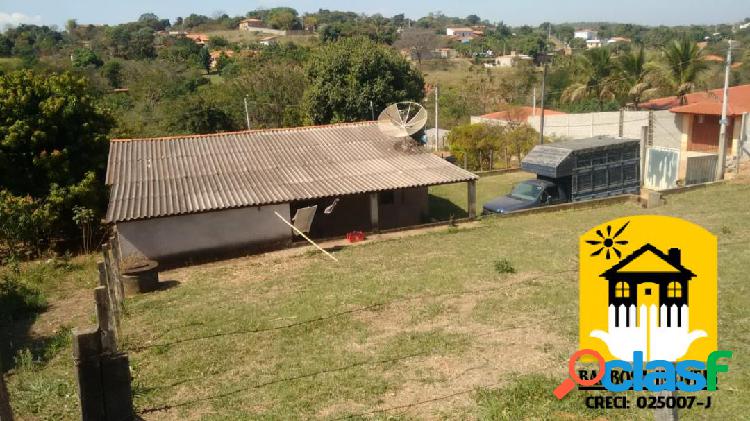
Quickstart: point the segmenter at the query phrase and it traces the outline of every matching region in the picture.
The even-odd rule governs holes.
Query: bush
[[[0,276],[0,319],[11,319],[37,312],[44,310],[47,306],[47,301],[43,294],[40,290],[25,279],[26,275],[16,266],[9,269]]]
[[[511,262],[507,259],[503,258],[504,259],[497,260],[495,263],[494,268],[495,266],[495,271],[500,274],[515,273],[516,271]]]

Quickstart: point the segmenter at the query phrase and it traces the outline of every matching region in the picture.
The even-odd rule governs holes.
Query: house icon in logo
[[[671,308],[675,306],[679,308],[688,305],[689,281],[697,275],[681,264],[681,250],[677,248],[670,248],[666,254],[649,243],[647,243],[600,275],[609,282],[608,289],[609,304],[619,308],[623,306],[627,308],[654,305],[658,308]],[[626,320],[621,320],[619,312],[615,312],[615,326],[633,326],[636,320],[630,320],[631,313],[624,314]],[[672,319],[672,312],[666,312],[667,320],[660,320],[661,324],[667,326],[681,326],[681,321]],[[680,318],[679,312],[676,318]]]

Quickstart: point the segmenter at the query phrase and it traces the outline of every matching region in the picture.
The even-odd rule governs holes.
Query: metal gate
[[[716,175],[716,171],[718,160],[718,155],[702,153],[691,152],[687,159],[687,163],[685,185],[691,185],[715,181]]]
[[[677,183],[680,153],[678,149],[662,147],[650,147],[647,151],[644,179],[644,184],[648,189],[659,190],[671,189],[677,187]]]

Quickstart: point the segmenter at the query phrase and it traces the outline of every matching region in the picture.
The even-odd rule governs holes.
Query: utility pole
[[[732,57],[732,39],[727,42],[729,43],[725,68],[725,77],[723,93],[722,110],[720,125],[718,161],[716,171],[716,180],[718,181],[723,179],[724,177],[726,157],[726,138],[728,122],[727,114],[728,106],[728,95],[729,81]]]
[[[374,105],[372,100],[370,100],[371,116],[372,121],[376,120],[375,119],[374,112]]]
[[[247,128],[249,130],[251,129],[250,124],[247,96],[246,95],[243,99],[245,111]]]
[[[547,72],[547,68],[546,57],[543,59],[545,60],[544,64],[543,73],[542,85],[541,90],[541,104],[540,127],[540,138],[539,143],[544,145],[544,129],[545,107],[545,88]]]
[[[440,137],[439,120],[438,116],[439,112],[439,97],[438,86],[436,83],[435,88],[435,144],[435,151],[438,151],[438,145],[440,141]]]
[[[536,117],[536,88],[534,85],[533,89],[532,108],[532,116],[535,117]]]
[[[542,58],[544,66],[543,71],[543,76],[541,90],[541,105],[540,128],[540,139],[539,143],[544,145],[544,127],[545,105],[545,89],[548,66],[547,65],[547,46],[545,46]],[[551,24],[548,24],[548,43],[551,35]]]

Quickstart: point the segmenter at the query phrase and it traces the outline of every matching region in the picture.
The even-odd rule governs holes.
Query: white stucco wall
[[[117,223],[116,227],[119,234],[121,252],[123,257],[134,255],[143,255],[150,259],[157,260],[184,255],[246,247],[268,243],[291,240],[291,229],[282,222],[273,212],[277,212],[289,221],[290,206],[286,204],[225,210],[195,214],[183,215]]]

